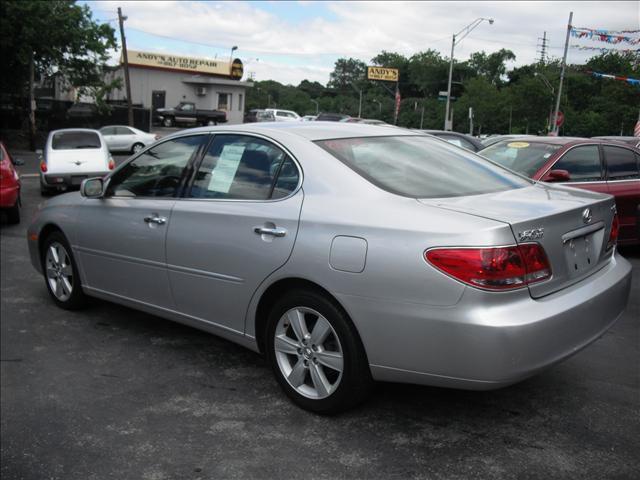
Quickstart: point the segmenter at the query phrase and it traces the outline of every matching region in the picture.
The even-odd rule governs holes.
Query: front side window
[[[477,153],[509,169],[529,177],[533,177],[536,172],[542,168],[549,159],[562,146],[560,145],[523,141],[503,141],[490,146]]]
[[[53,135],[52,142],[52,148],[56,150],[93,149],[97,149],[101,148],[101,142],[98,134],[90,131],[69,131],[65,132],[58,132]]]
[[[553,165],[552,169],[557,170],[566,170],[570,176],[569,182],[583,182],[598,181],[602,180],[601,167],[598,145],[589,145],[572,148],[567,152]]]
[[[431,198],[450,197],[479,194],[506,190],[528,186],[530,182],[472,153],[449,145],[445,142],[424,136],[389,136],[316,141],[318,145],[347,165],[370,182],[390,192],[405,196],[419,198]]]
[[[195,156],[206,136],[200,135],[180,138],[164,142],[150,149],[114,173],[109,184],[107,195],[112,196],[141,197],[172,197],[176,195],[185,169],[191,158]]]
[[[190,198],[221,199],[263,200],[285,197],[295,190],[299,179],[299,174],[296,166],[283,150],[269,142],[259,138],[241,135],[217,135],[205,155],[199,168],[189,195]]]
[[[614,146],[605,146],[603,147],[607,168],[607,175],[609,180],[628,180],[640,178],[639,166],[637,159],[637,155],[634,155],[634,152],[628,149]]]

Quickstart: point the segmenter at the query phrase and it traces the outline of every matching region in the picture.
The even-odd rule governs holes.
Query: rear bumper
[[[609,264],[580,283],[548,296],[533,300],[526,291],[491,294],[467,287],[458,305],[443,308],[414,304],[398,304],[360,297],[339,296],[361,334],[374,378],[379,380],[473,389],[493,389],[517,382],[575,353],[597,339],[619,318],[626,306],[631,286],[631,265],[617,254]]]
[[[17,183],[13,185],[4,185],[0,186],[0,208],[9,208],[13,207],[16,203],[18,199],[20,191],[20,185],[21,184]]]
[[[111,172],[109,171],[104,171],[100,172],[81,172],[70,174],[72,173],[40,173],[40,180],[42,185],[49,188],[54,188],[67,189],[71,187],[78,188],[84,179],[95,177],[103,177]]]

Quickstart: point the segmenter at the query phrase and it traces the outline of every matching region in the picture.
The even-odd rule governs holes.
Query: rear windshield
[[[474,154],[450,145],[440,140],[422,136],[391,136],[385,137],[354,138],[317,141],[318,145],[343,162],[372,183],[390,192],[405,196],[419,198],[435,198],[473,195],[512,189],[531,185],[528,181]]]
[[[97,133],[93,132],[75,131],[77,132],[59,132],[54,134],[52,140],[52,149],[57,150],[86,149],[97,149],[101,148],[101,144],[100,139]]]
[[[526,176],[531,177],[535,174],[562,145],[558,145],[523,141],[506,141],[499,142],[482,150],[479,154],[503,166]]]

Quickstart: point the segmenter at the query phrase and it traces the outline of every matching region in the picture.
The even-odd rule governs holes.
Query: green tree
[[[30,64],[33,60],[36,76],[45,76],[57,72],[61,72],[72,87],[99,87],[103,85],[103,68],[108,58],[109,49],[116,49],[115,31],[110,25],[95,23],[88,5],[78,5],[73,1],[27,1],[5,0],[0,3],[0,54],[3,61],[3,70],[12,74],[0,76],[0,92],[24,95],[28,88]]]
[[[333,72],[330,75],[330,79],[328,83],[328,87],[340,90],[348,90],[352,89],[351,84],[362,84],[366,79],[367,65],[363,62],[359,60],[351,58],[341,58],[336,61]]]
[[[503,83],[502,78],[506,73],[506,62],[517,59],[515,55],[511,50],[501,49],[498,51],[487,55],[485,52],[477,52],[471,54],[470,59],[467,63],[468,67],[479,76],[486,77],[493,85],[500,85]]]

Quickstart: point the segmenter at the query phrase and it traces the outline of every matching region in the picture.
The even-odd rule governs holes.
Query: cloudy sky
[[[121,6],[128,19],[125,24],[128,48],[211,58],[229,58],[231,46],[239,46],[234,55],[244,60],[245,72],[254,72],[256,81],[271,79],[284,83],[297,84],[304,79],[326,83],[336,59],[342,57],[356,57],[366,62],[383,50],[398,52],[408,56],[432,48],[449,57],[451,45],[451,36],[479,17],[494,18],[494,25],[483,22],[455,48],[455,59],[466,60],[473,51],[491,52],[504,48],[512,50],[517,58],[511,67],[532,62],[538,57],[539,39],[546,30],[549,41],[548,55],[558,58],[562,56],[569,12],[574,11],[574,26],[614,30],[634,30],[640,28],[640,2],[587,2],[483,2],[361,2],[269,1],[265,2],[219,1],[195,2],[149,1],[87,2],[97,20],[108,21],[117,28],[117,7]],[[608,44],[584,39],[572,39],[571,44],[615,49],[635,47]],[[569,49],[569,63],[580,63],[595,53]]]

